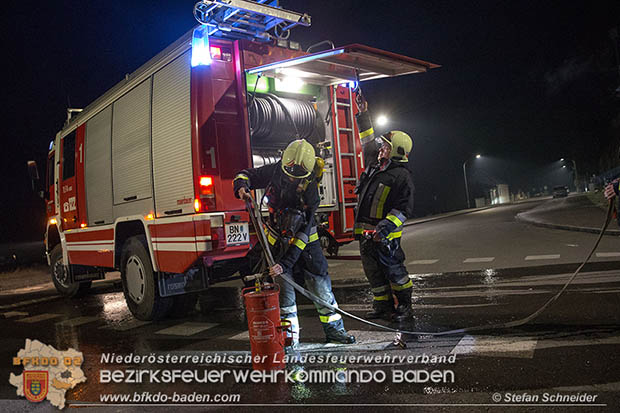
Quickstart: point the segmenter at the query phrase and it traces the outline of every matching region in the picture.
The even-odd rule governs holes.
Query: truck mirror
[[[27,162],[28,172],[31,180],[32,188],[33,191],[41,193],[42,192],[40,186],[40,180],[37,166],[36,161],[32,160]]]
[[[36,161],[32,160],[27,162],[28,170],[31,179],[35,180],[39,180],[39,177],[37,165]]]

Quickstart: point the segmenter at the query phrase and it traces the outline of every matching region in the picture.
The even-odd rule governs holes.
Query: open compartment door
[[[335,85],[357,80],[362,81],[425,72],[430,69],[439,67],[439,65],[359,44],[355,44],[341,47],[247,69],[248,74],[261,74],[270,77],[293,76],[303,79],[307,83],[325,86]]]

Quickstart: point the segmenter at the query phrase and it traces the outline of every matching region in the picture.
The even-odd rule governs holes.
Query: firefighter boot
[[[392,316],[392,320],[399,323],[413,318],[412,301],[411,292],[412,294],[412,288],[407,288],[400,291],[396,291],[395,294],[398,301],[398,305],[395,310]]]
[[[326,342],[330,343],[347,344],[355,344],[356,340],[355,336],[348,334],[345,329],[335,329],[331,328],[326,331]]]
[[[392,319],[392,315],[394,314],[394,302],[390,293],[389,300],[381,301],[373,300],[373,309],[365,314],[366,319],[383,319],[388,321]]]

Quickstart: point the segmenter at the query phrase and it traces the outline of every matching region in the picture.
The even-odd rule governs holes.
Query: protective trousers
[[[292,276],[296,283],[304,287],[315,295],[337,308],[337,303],[332,291],[331,280],[327,271],[327,261],[317,240],[306,245],[299,259],[292,270]],[[299,344],[299,322],[297,312],[295,289],[280,277],[275,278],[280,286],[280,308],[281,318],[291,321],[293,345]],[[332,330],[345,330],[341,315],[315,302],[315,306],[326,335]]]
[[[391,305],[393,310],[393,303],[392,292],[396,296],[400,303],[411,302],[411,298],[412,283],[404,264],[405,255],[400,245],[400,239],[395,239],[391,241],[386,245],[376,242],[371,239],[362,238],[360,241],[360,252],[363,268],[372,290],[374,303],[373,304],[380,306]]]

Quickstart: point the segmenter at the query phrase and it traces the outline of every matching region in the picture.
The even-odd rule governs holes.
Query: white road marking
[[[248,331],[244,331],[244,332],[237,334],[228,338],[229,340],[242,341],[249,341],[249,333]]]
[[[138,328],[152,323],[149,321],[143,321],[132,318],[128,320],[124,321],[111,325],[105,325],[98,328],[102,329],[118,331],[126,331]]]
[[[218,324],[210,323],[187,322],[157,331],[155,334],[166,335],[189,336],[197,334],[205,330],[218,326]]]
[[[2,305],[0,306],[0,310],[9,309],[38,303],[55,300],[62,297],[61,296],[57,295],[56,295],[48,297],[42,297],[42,298],[23,301],[11,304]]]
[[[346,311],[366,311],[372,308],[372,304],[343,304],[337,306]],[[297,306],[298,312],[305,310],[316,310],[315,304],[302,304]]]
[[[38,315],[25,318],[24,318],[17,320],[18,322],[33,323],[60,317],[62,316],[59,314],[44,313]]]
[[[620,343],[620,337],[616,336],[612,336],[610,337],[606,337],[598,338],[594,337],[585,339],[575,339],[570,337],[564,338],[552,338],[538,341],[537,350],[553,348],[588,346],[601,345],[618,346]]]
[[[99,317],[93,316],[81,316],[83,317],[79,317],[55,323],[56,326],[67,327],[76,327],[85,324],[93,322],[99,320]]]
[[[488,303],[482,304],[466,304],[450,305],[428,304],[416,304],[415,307],[417,309],[438,309],[461,308],[475,308],[495,306],[498,304]]]
[[[53,290],[54,286],[52,282],[48,282],[43,284],[27,287],[15,289],[11,289],[0,292],[0,295],[17,295],[30,293],[38,291],[49,290]]]
[[[570,386],[554,387],[553,389],[557,391],[566,392],[616,392],[620,390],[620,382],[609,382],[611,383],[598,384],[575,386]]]
[[[468,258],[463,261],[463,263],[477,263],[490,262],[494,261],[495,257],[481,257],[477,258]]]
[[[438,259],[426,259],[424,260],[415,260],[408,263],[406,264],[409,265],[428,265],[433,264],[439,261]]]
[[[560,258],[560,254],[549,254],[547,255],[529,255],[525,257],[526,262],[527,261],[534,260],[541,260],[558,259]]]
[[[522,358],[533,358],[537,343],[537,339],[525,337],[506,337],[484,336],[477,336],[465,335],[452,350],[451,354],[501,357]]]
[[[601,258],[616,257],[620,257],[620,252],[597,252],[596,255],[596,257]]]
[[[15,311],[8,311],[10,312],[3,313],[4,318],[19,317],[17,316],[24,317],[22,316],[26,316],[30,313],[25,312]]]

